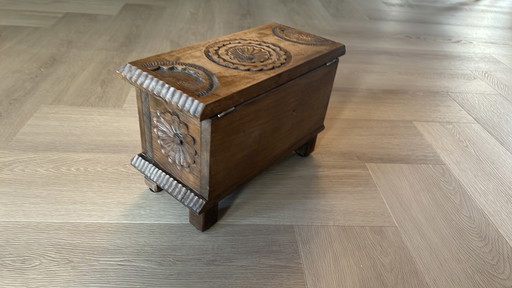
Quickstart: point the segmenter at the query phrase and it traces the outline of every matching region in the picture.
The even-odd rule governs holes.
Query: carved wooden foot
[[[216,204],[211,207],[202,213],[197,215],[194,211],[190,210],[189,211],[189,223],[190,223],[200,231],[204,231],[208,229],[216,223],[218,219],[218,204]]]
[[[159,192],[163,189],[154,182],[147,177],[145,177],[145,182],[149,189],[153,192]]]
[[[316,135],[308,141],[297,149],[296,148],[295,153],[303,157],[306,157],[310,155],[314,150],[316,142],[317,137]]]

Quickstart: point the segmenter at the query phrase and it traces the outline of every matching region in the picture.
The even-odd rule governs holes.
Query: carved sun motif
[[[271,56],[267,51],[258,47],[248,46],[235,46],[227,51],[227,53],[232,60],[244,63],[255,63],[267,61]]]
[[[169,162],[174,163],[179,170],[184,169],[190,172],[190,167],[195,164],[197,153],[194,146],[195,140],[189,133],[187,124],[181,121],[178,116],[172,113],[157,111],[155,117],[153,117],[153,121],[156,126],[153,130],[158,137],[157,143],[158,142],[161,148],[162,153],[167,156]]]
[[[333,41],[323,38],[319,36],[298,30],[294,28],[289,27],[282,25],[278,25],[273,28],[273,33],[278,37],[284,40],[304,45],[329,45],[334,43]]]
[[[205,48],[204,52],[206,57],[210,60],[222,66],[237,70],[248,71],[264,71],[278,68],[290,61],[291,57],[290,53],[283,48],[273,43],[258,40],[242,39],[230,39],[212,43]]]

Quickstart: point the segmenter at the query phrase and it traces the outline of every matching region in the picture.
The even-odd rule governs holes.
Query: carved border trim
[[[200,213],[206,202],[203,198],[196,195],[194,191],[181,184],[173,178],[144,159],[139,154],[133,157],[131,164],[134,167],[148,178],[159,186],[184,205],[198,214]]]
[[[321,46],[330,45],[336,43],[328,39],[306,32],[290,27],[282,25],[278,25],[273,27],[273,34],[283,40],[303,45],[314,46]],[[287,35],[286,32],[291,32],[296,33],[291,35]],[[303,39],[300,38],[303,37]]]
[[[198,117],[200,116],[205,107],[205,104],[175,88],[134,66],[130,64],[126,64],[117,70],[125,79],[134,84],[141,87],[166,101],[169,104],[171,104],[192,115]]]

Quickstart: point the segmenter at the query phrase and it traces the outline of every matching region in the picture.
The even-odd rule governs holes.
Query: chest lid
[[[132,84],[160,97],[175,107],[201,120],[215,116],[314,69],[337,59],[345,53],[345,45],[281,24],[272,23],[180,49],[130,62],[119,69],[118,73]]]

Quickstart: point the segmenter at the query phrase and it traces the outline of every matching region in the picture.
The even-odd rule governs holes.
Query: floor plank
[[[124,81],[119,80],[115,72],[120,66],[134,58],[146,57],[143,53],[147,44],[154,35],[151,30],[160,21],[164,8],[157,6],[127,4],[121,9],[118,14],[109,21],[107,27],[102,26],[100,32],[94,27],[90,33],[97,35],[94,43],[95,49],[91,51],[84,51],[73,49],[68,52],[62,60],[65,66],[60,69],[70,71],[69,77],[73,79],[67,90],[56,94],[45,104],[102,107],[119,107],[124,101],[129,88]]]
[[[225,215],[221,218],[221,223],[238,224],[279,224],[315,225],[374,226],[391,226],[395,225],[366,168],[362,163],[345,162],[334,158],[328,153],[318,150],[308,158],[293,156],[276,165],[240,189],[238,193],[221,203],[221,207],[226,207]]]
[[[458,10],[452,9],[443,9],[442,7],[428,13],[421,9],[405,11],[384,12],[380,10],[372,9],[365,10],[365,13],[369,19],[376,20],[380,20],[395,21],[409,23],[424,23],[433,24],[456,25],[464,27],[490,27],[495,28],[510,29],[512,25],[509,20],[509,16],[506,12],[486,11],[468,11],[461,16],[461,14]]]
[[[386,47],[360,46],[351,45],[349,53],[342,58],[342,65],[348,64],[357,65],[368,65],[370,64],[396,68],[401,67],[410,70],[418,69],[418,67],[432,71],[438,70],[438,72],[442,72],[446,70],[461,70],[472,69],[474,70],[489,69],[489,67],[503,67],[503,61],[493,55],[489,55],[485,53],[470,53],[466,52],[454,53],[447,51],[434,51],[426,49],[399,49]]]
[[[328,117],[346,119],[387,120],[412,121],[453,122],[464,122],[475,123],[474,119],[446,94],[431,92],[423,92],[396,90],[381,90],[351,89],[334,87],[332,96],[329,105],[329,112]]]
[[[503,146],[509,151],[512,152],[512,116],[509,111],[512,111],[512,103],[499,94],[484,94],[462,93],[450,93],[450,96],[462,107],[486,130]]]
[[[38,286],[65,287],[256,287],[305,287],[301,263],[293,228],[289,226],[240,225],[218,225],[203,234],[188,225],[149,224],[83,223],[68,223],[1,222],[0,227],[0,243],[10,243],[0,251],[0,285],[4,287],[34,287]]]
[[[489,71],[473,71],[473,73],[483,81],[493,88],[509,101],[512,102],[512,84],[510,80],[512,76],[512,68],[506,68],[502,69]]]
[[[25,38],[27,34],[31,34],[36,30],[40,29],[32,27],[10,26],[0,26],[0,52],[16,44],[21,41]]]
[[[333,158],[343,161],[376,162],[401,163],[418,163],[439,164],[443,163],[437,154],[426,141],[411,121],[402,121],[365,120],[332,118],[331,114],[336,114],[337,110],[329,110],[327,116],[325,123],[326,130],[320,134],[317,143],[317,151],[323,150],[329,153]]]
[[[369,164],[368,166],[391,212],[397,222],[398,227],[418,266],[425,276],[431,287],[509,287],[512,283],[512,248],[497,228],[452,173],[444,166],[389,164]]]
[[[75,0],[57,1],[35,0],[24,1],[8,0],[1,0],[0,5],[5,9],[18,10],[23,11],[28,10],[46,12],[59,12],[63,13],[68,12],[96,14],[115,15],[123,5],[123,1],[105,1],[97,0],[85,1]]]
[[[510,163],[510,102],[512,1],[421,0],[296,0],[274,1],[229,0],[207,1],[169,0],[23,0],[0,0],[0,212],[0,287],[128,287],[300,287],[336,283],[335,287],[403,287],[420,285],[423,275],[429,287],[510,287],[509,250],[500,244],[512,239]],[[347,54],[341,57],[324,131],[319,136],[315,152],[308,158],[289,157],[243,187],[236,194],[222,202],[221,219],[211,231],[201,234],[188,224],[186,208],[165,193],[149,193],[140,174],[129,165],[130,158],[140,150],[136,103],[132,86],[116,78],[114,70],[124,63],[272,22],[278,22],[347,44]],[[403,201],[404,214],[418,211],[430,217],[408,231],[426,234],[410,245],[402,227],[395,222],[365,163],[386,167],[414,167],[410,190],[393,192],[411,194],[415,201]],[[446,174],[456,178],[450,188],[428,187],[449,193],[417,193],[415,178],[446,184]],[[295,236],[300,234],[307,251],[309,276],[305,280]],[[458,206],[449,201],[431,200],[451,198],[453,189],[473,206]],[[488,218],[476,218],[459,207],[471,207]],[[403,175],[379,178],[392,187]],[[438,165],[445,165],[447,173],[432,174]],[[422,215],[413,215],[401,221],[413,221]],[[464,236],[453,244],[453,233]],[[6,22],[37,27],[1,25]],[[438,267],[445,261],[454,265]],[[319,240],[326,245],[314,247]]]
[[[495,57],[503,63],[505,63],[508,67],[512,68],[512,54],[504,54],[500,55],[492,55]]]
[[[28,11],[24,10],[25,11],[10,10],[0,9],[0,25],[17,26],[40,27],[48,27],[54,24],[59,18],[63,16],[63,13],[47,12]]]
[[[308,288],[363,287],[391,287],[395,288],[404,287],[410,288],[417,287],[429,287],[422,274],[418,270],[407,248],[401,238],[397,228],[370,227],[309,226],[298,226],[296,229],[297,237],[304,264],[305,275]]]
[[[381,89],[412,90],[442,92],[473,92],[484,93],[495,92],[492,88],[487,85],[480,79],[469,71],[459,70],[442,70],[434,69],[430,70],[424,69],[408,68],[401,66],[389,66],[375,65],[347,64],[336,74],[335,87],[351,88],[355,89],[363,86],[368,89]],[[393,81],[389,81],[390,77]]]
[[[67,57],[73,50],[84,51],[85,43],[94,42],[95,36],[91,32],[103,24],[106,19],[102,16],[79,14],[67,14],[50,28],[31,30],[20,39],[2,51],[2,69],[0,69],[0,76],[4,81],[0,81],[0,130],[3,136],[0,140],[0,147],[8,143],[38,109],[41,104],[50,102],[61,93],[67,93],[67,89],[73,82],[73,76],[80,74],[82,65],[69,65],[72,64],[82,64],[80,60],[70,61]],[[34,46],[38,48],[36,53],[32,53]]]
[[[0,151],[0,166],[2,170],[0,177],[0,201],[2,207],[0,214],[1,221],[34,221],[67,222],[168,223],[188,223],[188,210],[166,193],[152,193],[148,190],[143,178],[129,163],[133,154],[111,154],[44,152],[39,153],[27,152]]]
[[[14,151],[37,152],[49,152],[53,151],[83,153],[113,153],[136,154],[140,149],[140,135],[137,115],[130,112],[119,109],[73,107],[69,106],[42,106],[38,111],[8,145],[7,149]]]
[[[482,128],[477,125],[466,124],[418,123],[417,126],[454,174],[463,184],[471,195],[508,241],[512,244],[512,225],[510,225],[512,217],[512,182],[509,176],[512,169],[512,155],[504,148]]]

